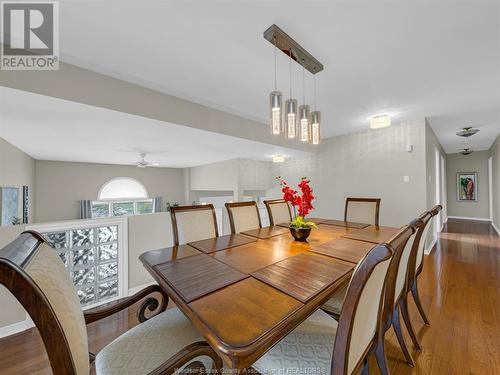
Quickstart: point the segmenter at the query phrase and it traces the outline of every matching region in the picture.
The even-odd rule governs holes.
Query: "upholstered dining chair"
[[[432,226],[432,218],[436,216],[442,209],[442,205],[436,205],[429,211],[424,213],[419,217],[423,222],[424,224],[421,230],[422,232],[415,246],[415,254],[410,260],[408,276],[408,289],[411,293],[417,307],[417,309],[423,320],[426,325],[430,325],[430,322],[423,308],[419,294],[417,280],[417,278],[421,273],[423,269],[423,263],[425,244],[429,230]],[[418,347],[418,343],[414,345]]]
[[[399,315],[399,309],[404,309],[403,314],[407,314],[406,303],[406,292],[408,269],[408,264],[412,251],[415,239],[419,233],[419,229],[423,224],[419,219],[415,219],[408,226],[412,228],[413,232],[404,245],[397,248],[395,259],[395,265],[396,269],[395,277],[390,278],[386,287],[386,293],[392,293],[393,299],[390,305],[394,306],[394,310],[385,312],[391,317],[384,320],[384,324],[381,328],[381,334],[384,335],[387,330],[393,325],[397,338],[407,362],[410,366],[414,366],[414,362],[403,338]],[[337,291],[321,308],[334,318],[338,320],[343,306],[347,289],[350,282]],[[396,240],[394,237],[388,242],[392,243]],[[404,315],[405,323],[407,315]],[[410,332],[414,335],[413,331]]]
[[[345,202],[344,221],[363,223],[375,225],[379,225],[379,214],[381,199],[379,198],[363,198],[347,197]]]
[[[83,312],[71,279],[62,261],[54,249],[47,244],[41,235],[35,232],[25,232],[0,251],[0,283],[6,287],[27,311],[38,329],[45,346],[52,370],[53,375],[88,375],[93,362],[97,375],[173,374],[179,368],[197,369],[214,364],[216,368],[222,367],[222,362],[208,344],[204,341],[190,321],[175,307],[165,311],[169,297],[157,286],[150,286],[132,296]],[[138,318],[141,323],[107,345],[96,356],[88,351],[87,331],[86,325],[112,315],[146,298],[138,310]],[[150,296],[153,292],[162,298]],[[146,317],[146,310],[152,312]]]
[[[249,202],[237,202],[225,203],[226,209],[227,209],[230,223],[231,231],[232,234],[239,233],[245,231],[261,228],[262,227],[259,212],[256,201],[251,201]]]
[[[182,206],[172,207],[170,208],[172,223],[174,245],[177,246],[181,244],[217,237],[219,236],[218,229],[217,220],[214,207],[211,203],[204,205]]]
[[[285,223],[289,223],[292,219],[292,215],[291,212],[290,207],[286,201],[282,199],[275,199],[273,200],[265,200],[264,203],[266,207],[269,217],[271,227],[272,226]]]
[[[388,282],[394,278],[399,254],[413,232],[413,228],[405,225],[387,244],[375,245],[361,261],[353,273],[338,323],[322,310],[318,310],[270,350],[252,366],[262,373],[300,373],[305,368],[313,368],[316,373],[339,375],[351,374],[363,366],[363,373],[368,374],[368,357],[374,354],[382,374],[388,374],[383,336],[380,332],[381,324],[384,320],[386,297],[385,289]]]

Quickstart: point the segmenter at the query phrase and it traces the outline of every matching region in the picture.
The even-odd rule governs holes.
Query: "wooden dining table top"
[[[140,260],[153,277],[223,360],[226,367],[239,370],[250,367],[255,361],[322,305],[340,288],[348,281],[356,264],[375,244],[366,240],[377,237],[377,228],[356,229],[346,226],[319,224],[317,228],[312,230],[307,242],[294,241],[289,231],[281,231],[282,227],[264,228],[247,236],[248,242],[241,238],[243,234],[227,236],[221,241],[212,240],[194,244],[202,250],[186,245],[150,251],[142,254]],[[391,231],[397,232],[397,228],[383,227],[378,236],[383,243]],[[350,238],[353,234],[363,240]]]

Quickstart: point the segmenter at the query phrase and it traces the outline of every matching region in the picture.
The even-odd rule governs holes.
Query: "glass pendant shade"
[[[320,131],[321,115],[320,111],[313,111],[311,114],[311,136],[312,144],[317,145],[320,143]]]
[[[282,93],[279,91],[273,91],[270,95],[270,123],[271,133],[274,135],[279,135],[283,129],[282,122]]]
[[[309,118],[309,105],[301,105],[299,108],[300,133],[300,140],[303,142],[308,142],[310,139]]]
[[[297,100],[293,99],[289,99],[285,102],[286,124],[286,133],[287,137],[292,139],[297,137]]]

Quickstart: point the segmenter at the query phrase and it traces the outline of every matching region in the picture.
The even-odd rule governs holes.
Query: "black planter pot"
[[[311,230],[311,228],[300,228],[290,227],[290,232],[296,241],[306,242],[308,237],[309,237]]]

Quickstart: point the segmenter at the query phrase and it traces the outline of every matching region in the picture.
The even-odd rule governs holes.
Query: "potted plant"
[[[298,191],[292,189],[282,177],[279,176],[275,178],[279,181],[283,194],[283,199],[293,206],[294,217],[289,226],[290,231],[295,240],[300,241],[306,241],[310,234],[312,228],[316,228],[316,224],[311,221],[307,221],[305,218],[313,208],[312,201],[314,200],[313,191],[309,184],[310,180],[306,177],[302,177],[298,185],[299,188],[302,194],[299,195]]]

